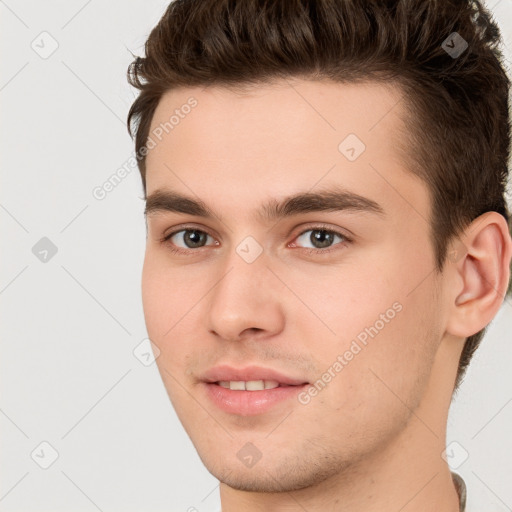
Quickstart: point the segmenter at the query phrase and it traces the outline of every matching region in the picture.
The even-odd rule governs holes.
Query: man
[[[496,49],[499,31],[479,2],[419,0],[380,3],[358,0],[284,1],[179,0],[172,3],[146,41],[146,58],[137,58],[129,69],[130,83],[141,90],[129,113],[128,126],[136,131],[136,147],[144,189],[148,235],[142,282],[143,306],[149,337],[160,352],[157,363],[172,404],[206,468],[219,480],[222,511],[341,510],[348,512],[453,512],[465,509],[465,483],[445,462],[446,422],[451,399],[485,330],[502,305],[509,283],[512,246],[505,192],[510,135],[507,99],[509,84]]]

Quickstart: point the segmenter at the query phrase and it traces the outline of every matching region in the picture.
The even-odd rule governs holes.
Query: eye
[[[197,249],[205,246],[208,239],[209,238],[213,240],[213,237],[204,231],[193,228],[186,229],[182,229],[168,234],[160,241],[165,242],[169,242],[171,249],[176,252],[187,252],[191,249]],[[216,241],[214,245],[219,245]]]
[[[338,250],[337,246],[344,246],[352,242],[351,238],[339,232],[330,229],[326,226],[321,225],[312,227],[300,233],[294,240],[299,241],[299,246],[295,241],[289,244],[288,247],[297,247],[302,248],[305,252],[313,254],[323,254]],[[189,227],[174,231],[164,236],[160,241],[168,245],[171,252],[190,255],[193,251],[207,246],[209,239],[215,243],[208,245],[221,245],[210,234],[204,231],[193,227]],[[311,247],[306,247],[309,242]]]
[[[295,240],[299,241],[301,246],[309,243],[313,246],[303,248],[310,250],[307,252],[316,253],[323,253],[330,252],[337,249],[332,249],[333,245],[339,245],[343,243],[350,243],[351,239],[345,235],[336,231],[328,229],[324,226],[315,226],[301,233]],[[296,244],[292,242],[291,246],[296,246]],[[334,243],[338,240],[338,243]]]

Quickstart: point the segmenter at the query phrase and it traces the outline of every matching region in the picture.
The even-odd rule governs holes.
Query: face
[[[153,117],[147,161],[147,243],[142,280],[143,307],[149,337],[161,352],[156,362],[174,408],[209,472],[232,488],[257,491],[295,490],[313,485],[371,458],[400,434],[425,395],[446,320],[439,303],[433,251],[429,239],[430,198],[425,184],[408,171],[398,148],[403,141],[404,107],[398,90],[376,84],[339,84],[294,80],[237,93],[218,87],[177,89],[164,94]],[[165,193],[186,196],[189,200],[166,200]]]

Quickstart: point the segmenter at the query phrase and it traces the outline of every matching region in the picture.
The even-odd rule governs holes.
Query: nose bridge
[[[252,241],[248,240],[239,244],[233,251],[227,259],[221,276],[212,290],[209,302],[209,329],[225,339],[236,340],[242,337],[242,333],[249,329],[267,331],[267,335],[282,330],[284,318],[281,304],[275,292],[276,287],[275,278],[267,266],[269,262],[262,250],[257,256]]]

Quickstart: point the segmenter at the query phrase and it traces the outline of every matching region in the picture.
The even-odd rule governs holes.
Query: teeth
[[[263,390],[265,389],[264,382],[263,380],[260,380],[256,381],[247,381],[245,384],[245,389],[250,391],[257,390]]]
[[[218,384],[222,387],[233,390],[243,390],[252,391],[268,389],[272,389],[278,387],[279,383],[276,381],[257,380],[253,381],[219,381]]]

